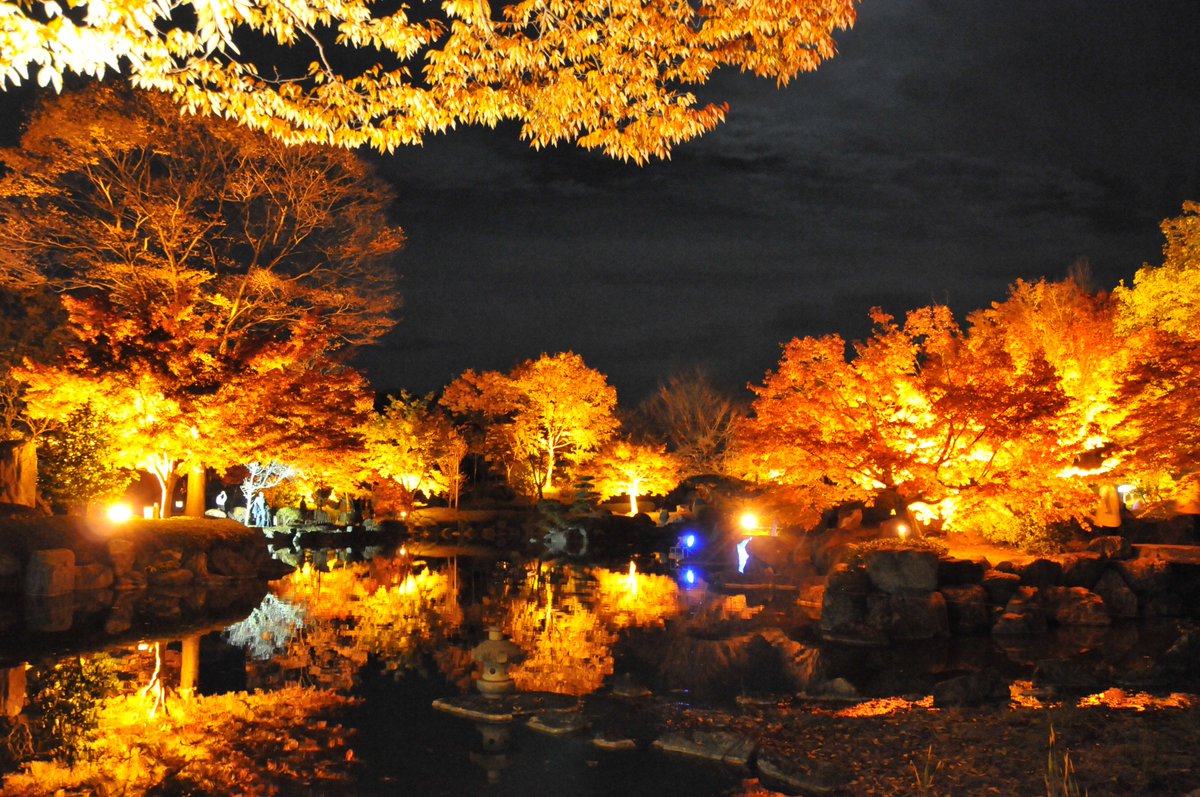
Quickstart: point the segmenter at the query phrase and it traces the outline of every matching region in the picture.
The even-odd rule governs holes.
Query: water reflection
[[[658,627],[681,610],[678,588],[670,577],[637,573],[632,565],[627,574],[602,568],[582,569],[533,563],[528,566],[520,595],[510,601],[504,624],[513,641],[524,649],[527,658],[511,672],[519,690],[584,696],[598,690],[615,669],[612,648],[621,629]]]
[[[980,671],[1005,659],[1004,672],[1047,672],[1048,638],[946,640],[905,651],[822,648],[798,643],[780,618],[797,617],[794,595],[778,593],[776,602],[681,589],[671,577],[639,572],[635,566],[608,568],[548,564],[419,559],[403,553],[360,561],[342,554],[303,565],[278,583],[244,619],[205,639],[193,628],[179,628],[177,636],[0,670],[4,769],[28,762],[25,772],[6,778],[2,794],[43,794],[57,790],[140,794],[170,781],[172,793],[349,792],[368,780],[364,768],[389,766],[401,739],[419,753],[431,748],[424,740],[435,721],[412,719],[447,692],[471,692],[475,669],[468,654],[486,626],[497,624],[527,655],[512,671],[518,690],[581,697],[600,690],[615,672],[635,673],[659,691],[708,687],[729,699],[761,690],[789,695],[846,677],[862,696],[881,696],[845,712],[847,718],[927,709],[931,699],[899,700],[894,694],[923,696],[949,673]],[[536,744],[511,727],[481,723],[455,751],[463,765],[455,777],[495,783],[530,768]],[[1110,671],[1131,672],[1130,657],[1147,646],[1144,629],[1106,629],[1108,646],[1065,630],[1058,641],[1080,662],[1082,649]],[[1142,694],[1108,691],[1082,705],[1158,708]],[[215,687],[202,676],[221,661],[241,679],[236,686]],[[349,717],[371,731],[358,738],[338,724]],[[621,717],[618,730],[629,735],[642,719]],[[354,749],[374,746],[371,765],[360,763]],[[363,696],[376,703],[374,719],[364,722]],[[1014,705],[1036,693],[1013,694]],[[903,655],[902,667],[885,657]]]

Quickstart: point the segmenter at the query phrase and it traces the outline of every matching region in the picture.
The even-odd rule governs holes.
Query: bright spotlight
[[[119,524],[127,522],[132,518],[133,514],[132,508],[124,504],[113,504],[107,510],[106,515],[109,521],[113,523]]]
[[[694,570],[690,568],[686,568],[683,573],[684,580],[687,585],[692,586],[696,583],[696,575]]]
[[[741,516],[739,520],[741,526],[745,531],[750,532],[754,531],[758,529],[759,523],[757,516],[751,512],[744,512]]]
[[[696,542],[696,538],[695,534],[688,533],[683,540],[684,547],[689,548],[689,549],[695,547]]]

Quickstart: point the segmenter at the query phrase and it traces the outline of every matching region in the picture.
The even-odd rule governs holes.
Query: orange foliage
[[[1075,459],[1076,451],[1060,444],[1059,419],[1068,402],[1053,369],[1041,355],[1018,361],[991,335],[964,335],[946,307],[932,307],[910,312],[902,326],[877,309],[871,314],[877,325],[870,339],[854,346],[854,356],[847,361],[844,342],[838,337],[796,339],[787,344],[778,370],[768,373],[762,386],[754,386],[753,415],[739,429],[739,454],[742,470],[753,477],[793,489],[805,505],[817,508],[851,500],[869,500],[882,491],[894,491],[906,503],[921,502],[938,507],[948,525],[990,503],[1039,508],[1048,516],[1077,516],[1092,500],[1086,492],[1055,477]]]
[[[615,389],[608,385],[604,375],[586,366],[581,356],[569,352],[522,362],[509,373],[467,371],[445,389],[441,404],[461,416],[473,417],[484,430],[483,454],[506,468],[511,487],[540,496],[552,487],[560,460],[581,464],[614,434],[617,424],[613,413],[617,400]]]
[[[1146,266],[1138,271],[1132,288],[1120,287],[1113,293],[1119,305],[1118,325],[1130,336],[1128,345],[1130,352],[1127,376],[1121,387],[1121,397],[1128,409],[1128,424],[1122,431],[1122,439],[1131,452],[1131,468],[1145,473],[1164,469],[1177,476],[1194,471],[1200,454],[1200,375],[1196,366],[1200,353],[1200,310],[1195,299],[1200,292],[1200,203],[1185,203],[1183,216],[1163,221],[1164,263],[1159,267]]]
[[[641,495],[667,493],[679,483],[680,466],[676,458],[666,452],[664,446],[632,443],[627,441],[618,441],[603,448],[589,463],[586,469],[593,478],[596,491],[605,498],[626,494],[630,501],[630,515],[637,515],[637,497]]]

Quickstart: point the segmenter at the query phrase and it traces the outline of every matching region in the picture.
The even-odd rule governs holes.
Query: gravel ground
[[[1092,700],[1100,705],[1057,704],[1047,707],[1014,704],[965,709],[933,709],[930,698],[914,702],[894,698],[850,706],[811,704],[741,708],[735,712],[680,708],[665,722],[674,730],[729,729],[757,740],[760,756],[768,755],[812,774],[841,795],[893,795],[1041,797],[1049,793],[1046,786],[1051,728],[1056,741],[1053,760],[1059,768],[1068,755],[1079,793],[1095,797],[1150,797],[1154,795],[1188,795],[1200,788],[1200,698],[1190,695],[1152,697],[1113,690]],[[800,793],[748,775],[736,797]]]

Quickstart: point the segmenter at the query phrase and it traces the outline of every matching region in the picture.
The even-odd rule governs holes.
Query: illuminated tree
[[[680,467],[676,458],[666,452],[665,447],[618,441],[605,446],[588,464],[586,469],[592,476],[596,490],[604,497],[628,495],[630,503],[630,517],[638,513],[637,499],[639,495],[664,493],[674,488],[679,482]]]
[[[1200,307],[1197,303],[1195,288],[1200,284],[1200,202],[1185,202],[1182,216],[1165,220],[1161,225],[1165,239],[1163,265],[1156,267],[1146,264],[1135,274],[1133,287],[1120,286],[1114,290],[1113,296],[1119,307],[1117,324],[1120,331],[1128,334],[1151,329],[1192,339],[1200,333]]]
[[[26,386],[27,414],[36,421],[64,427],[82,407],[103,417],[101,422],[111,433],[112,466],[147,470],[155,476],[160,484],[162,517],[170,515],[170,500],[181,468],[201,461],[200,436],[191,416],[182,410],[179,403],[164,394],[156,381],[148,377],[130,379],[117,375],[91,377],[53,366],[30,366],[19,371],[19,378]]]
[[[372,342],[391,327],[395,280],[388,261],[403,239],[385,217],[391,191],[349,153],[314,147],[289,149],[223,121],[182,117],[165,98],[98,86],[48,102],[33,115],[17,149],[3,150],[2,158],[9,171],[0,182],[0,241],[10,254],[0,267],[4,277],[33,284],[45,282],[65,295],[80,338],[76,356],[95,366],[150,372],[189,390],[208,390],[237,373],[266,346],[290,339],[300,329],[319,329],[330,346]]]
[[[350,154],[313,147],[291,149],[222,121],[181,117],[167,99],[103,86],[48,103],[33,117],[18,149],[2,153],[9,171],[0,182],[0,240],[7,248],[0,281],[45,285],[62,293],[72,335],[53,379],[71,395],[70,381],[95,382],[93,374],[105,373],[103,401],[128,422],[123,449],[159,477],[166,498],[180,468],[207,464],[223,466],[290,453],[327,468],[331,454],[365,418],[363,378],[334,359],[347,346],[370,342],[390,328],[395,288],[388,260],[402,241],[384,213],[391,194]],[[43,394],[43,417],[63,417],[62,409],[47,411]],[[127,408],[142,407],[137,421]]]
[[[687,375],[674,375],[658,387],[658,391],[639,406],[635,425],[645,427],[645,435],[653,439],[665,440],[668,448],[680,462],[682,476],[724,473],[724,455],[733,438],[735,421],[743,414],[741,407],[714,387],[709,377],[701,370]]]
[[[725,105],[700,105],[687,87],[704,84],[717,69],[730,67],[784,83],[835,55],[833,31],[850,27],[855,19],[855,0],[702,0],[692,3],[633,0],[528,0],[500,5],[457,0],[423,4],[415,15],[405,6],[378,8],[363,0],[236,3],[231,1],[164,4],[141,0],[92,0],[66,14],[60,6],[8,0],[0,17],[0,83],[35,80],[60,90],[64,72],[99,76],[125,68],[136,85],[165,92],[190,111],[223,115],[288,141],[393,149],[458,125],[520,121],[523,138],[540,148],[568,140],[622,158],[664,157],[674,143],[698,136],[724,119]]]
[[[113,444],[112,431],[103,415],[95,410],[90,403],[86,403],[71,413],[59,427],[41,436],[38,441],[38,472],[39,490],[44,498],[54,504],[69,506],[87,505],[90,501],[116,498],[121,495],[131,479],[131,471],[114,466],[116,455]]]
[[[1200,381],[1196,365],[1200,356],[1200,306],[1196,298],[1200,293],[1200,203],[1185,203],[1182,216],[1162,222],[1165,239],[1163,264],[1159,267],[1145,266],[1136,273],[1133,287],[1120,286],[1113,293],[1118,305],[1118,326],[1128,337],[1129,365],[1119,394],[1129,414],[1120,436],[1130,451],[1130,466],[1145,473],[1163,469],[1176,478],[1194,479],[1200,455]]]
[[[44,423],[37,423],[25,413],[24,388],[16,373],[27,359],[43,363],[51,361],[58,356],[65,332],[62,325],[65,318],[58,298],[45,285],[16,282],[8,284],[0,277],[0,441],[36,437],[45,430]]]
[[[1043,358],[1058,376],[1059,386],[1070,401],[1062,414],[1060,429],[1065,441],[1080,445],[1086,451],[1098,452],[1112,445],[1113,429],[1121,422],[1123,414],[1116,395],[1127,352],[1115,330],[1113,306],[1106,295],[1088,290],[1085,274],[1080,273],[1063,281],[1029,283],[1019,279],[1012,287],[1006,300],[969,316],[971,338],[990,337],[1011,356],[1019,370]]]
[[[440,409],[432,406],[432,397],[419,399],[403,393],[398,397],[389,397],[388,406],[361,429],[365,450],[365,464],[385,478],[394,480],[410,493],[445,494],[456,504],[461,484],[459,468],[467,449],[466,441]]]
[[[868,341],[855,345],[855,356],[848,362],[844,342],[838,337],[795,339],[786,345],[780,365],[755,390],[754,415],[740,426],[739,453],[742,469],[754,477],[793,489],[803,504],[816,509],[851,500],[870,500],[884,491],[896,494],[906,504],[922,503],[952,526],[957,513],[964,517],[988,503],[1039,510],[1045,517],[1081,514],[1085,492],[1054,483],[1055,476],[1073,461],[1075,453],[1058,445],[1057,417],[1067,403],[1051,367],[1039,357],[1021,366],[994,340],[964,337],[946,307],[933,307],[911,312],[902,327],[878,310],[872,312],[877,327]],[[1054,501],[1043,499],[1053,484]]]
[[[614,434],[617,424],[613,412],[617,401],[615,389],[608,385],[604,375],[586,366],[580,355],[569,352],[522,362],[508,374],[467,371],[446,388],[441,403],[454,413],[476,416],[485,428],[484,455],[507,468],[512,486],[520,486],[524,477],[539,499],[552,484],[556,469],[563,460],[581,465]]]

